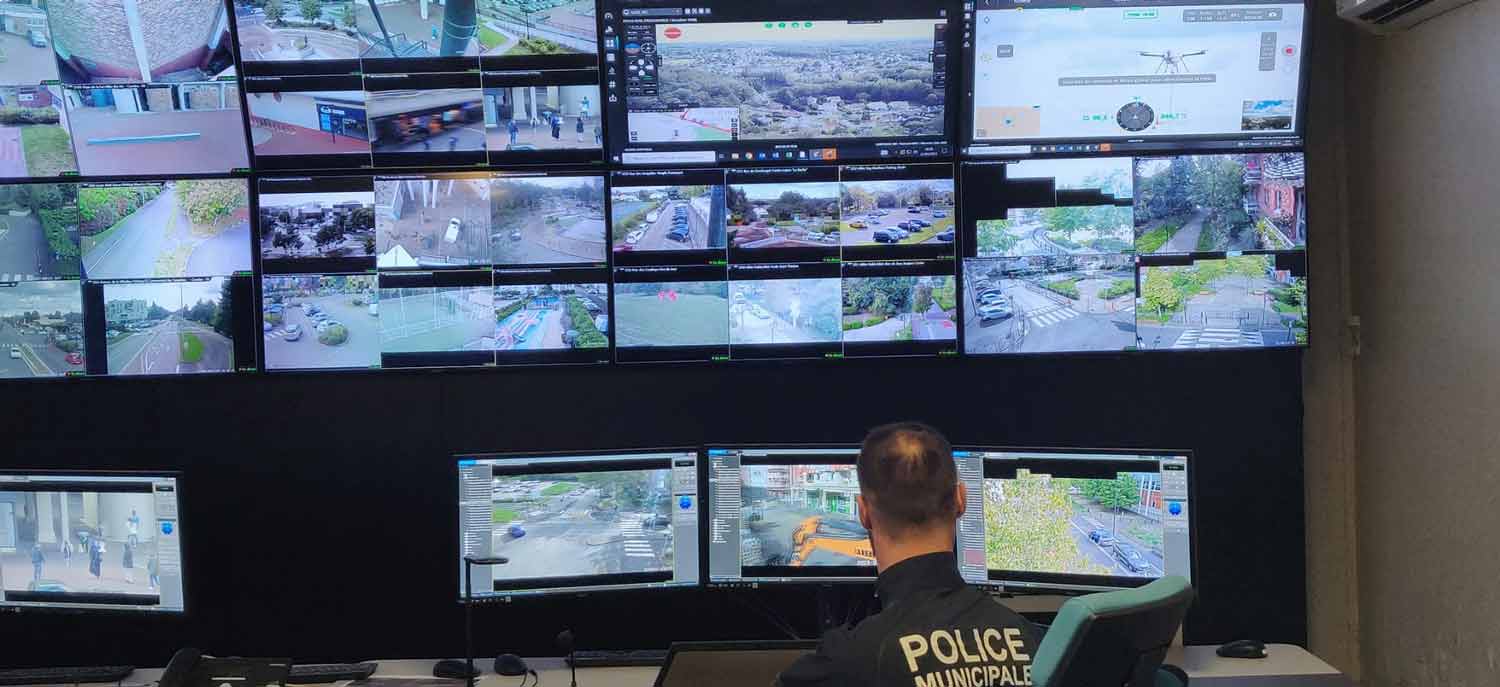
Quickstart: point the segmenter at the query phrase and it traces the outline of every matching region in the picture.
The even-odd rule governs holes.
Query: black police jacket
[[[1036,628],[1018,614],[966,584],[959,575],[954,554],[947,552],[913,557],[890,567],[878,577],[876,589],[884,609],[854,626],[825,632],[816,653],[799,659],[778,677],[780,687],[832,687],[836,686],[885,687],[995,687],[1030,685],[1032,657],[1042,638]]]

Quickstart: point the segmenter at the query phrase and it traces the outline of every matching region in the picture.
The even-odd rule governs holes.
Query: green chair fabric
[[[1158,670],[1195,595],[1187,580],[1177,576],[1165,576],[1139,588],[1087,595],[1072,599],[1063,604],[1036,653],[1032,674],[1034,687],[1186,687],[1185,681],[1169,672]]]

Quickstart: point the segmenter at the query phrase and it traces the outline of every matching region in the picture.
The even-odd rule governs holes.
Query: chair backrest
[[[1185,578],[1167,575],[1140,588],[1087,595],[1064,602],[1035,655],[1032,675],[1034,687],[1150,687],[1194,597],[1194,592]]]

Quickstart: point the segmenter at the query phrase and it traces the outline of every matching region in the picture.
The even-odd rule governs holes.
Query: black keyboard
[[[573,654],[572,665],[579,667],[629,667],[633,666],[650,667],[658,667],[664,664],[667,654],[666,650],[647,649],[649,650],[600,650],[578,651]]]
[[[367,679],[376,672],[377,666],[374,662],[348,664],[294,664],[291,669],[287,680],[288,684],[321,684],[347,680],[360,680]]]
[[[134,666],[88,666],[82,667],[37,668],[27,669],[8,669],[0,670],[0,685],[68,684],[79,683],[108,683],[119,682],[134,672]]]

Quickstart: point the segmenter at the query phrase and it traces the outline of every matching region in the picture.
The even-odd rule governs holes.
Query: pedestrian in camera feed
[[[551,135],[554,140],[560,140],[560,136],[562,124],[563,124],[561,116],[559,114],[553,113],[550,117],[551,131]]]
[[[31,559],[33,567],[33,581],[39,582],[42,578],[45,561],[45,557],[42,550],[40,543],[34,543],[31,552]]]
[[[148,559],[147,563],[148,581],[148,589],[153,591],[157,589],[159,585],[159,562],[156,554],[152,553]]]
[[[577,118],[575,127],[576,137],[576,141],[581,143],[584,142],[584,119],[582,115]]]
[[[514,119],[512,119],[507,122],[507,130],[509,138],[509,145],[513,146],[516,144],[519,132],[519,128]]]
[[[61,543],[60,550],[66,568],[71,568],[71,560],[73,556],[74,550],[69,537],[64,537]]]
[[[128,541],[123,548],[122,559],[122,565],[127,583],[134,584],[134,547]]]

